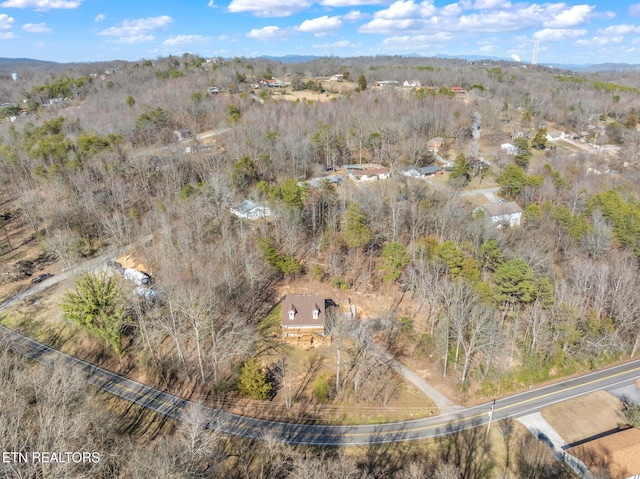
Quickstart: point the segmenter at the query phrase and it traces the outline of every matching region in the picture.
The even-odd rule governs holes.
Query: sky
[[[616,0],[599,0],[591,2],[538,2],[498,0],[291,0],[188,0],[176,1],[148,0],[0,0],[0,57],[27,58],[60,62],[80,62],[151,59],[188,52],[205,57],[242,57],[298,55],[336,56],[340,57],[386,55],[478,55],[531,62],[536,41],[538,45],[538,63],[589,64],[611,62],[640,63],[640,3]]]

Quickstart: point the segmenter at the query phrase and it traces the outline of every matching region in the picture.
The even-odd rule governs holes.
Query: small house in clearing
[[[436,152],[440,150],[443,147],[445,139],[441,137],[434,137],[428,141],[427,148],[429,151]]]
[[[522,216],[522,208],[515,202],[500,202],[498,203],[493,203],[482,207],[484,210],[488,219],[497,226],[516,226],[520,225]]]
[[[417,178],[422,178],[439,175],[443,174],[442,168],[437,165],[429,165],[431,166],[420,167],[410,166],[403,170],[402,174],[406,176]]]
[[[553,142],[564,139],[566,134],[562,131],[556,130],[551,130],[547,132],[546,137],[547,141]]]
[[[179,129],[173,131],[175,137],[177,141],[181,141],[185,139],[191,138],[192,135],[190,130],[186,128],[179,128]]]
[[[515,156],[518,152],[518,147],[514,145],[511,143],[505,143],[501,144],[501,151],[505,153],[510,156]]]
[[[384,179],[388,179],[391,175],[390,169],[386,168],[375,168],[371,169],[363,169],[365,170],[353,169],[349,170],[349,178],[354,181],[360,182],[375,181]]]
[[[282,318],[281,327],[283,334],[283,341],[288,344],[303,347],[315,347],[330,343],[330,337],[326,331],[326,321],[325,300],[316,295],[287,295],[284,299],[282,307]]]
[[[266,218],[271,216],[271,212],[269,207],[259,203],[246,199],[244,199],[240,204],[232,208],[231,209],[231,213],[238,217],[242,219],[252,220],[260,218]]]
[[[342,177],[334,175],[330,175],[299,182],[298,181],[298,186],[302,186],[306,185],[310,188],[335,187],[340,186],[344,183]]]

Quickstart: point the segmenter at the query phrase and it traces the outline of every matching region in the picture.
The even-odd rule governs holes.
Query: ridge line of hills
[[[581,65],[577,64],[542,63],[539,65],[555,68],[579,71],[618,71],[635,70],[640,69],[640,64],[617,63],[609,62],[611,63],[591,64],[585,64]],[[453,55],[439,54],[432,57],[427,57],[417,54],[398,55],[399,56],[409,58],[431,58],[473,61],[494,61],[516,63],[512,59],[508,59],[497,57],[487,57],[476,55],[463,55],[459,56]],[[44,60],[25,58],[16,58],[0,57],[0,65],[8,66],[13,65],[18,66],[32,64],[83,64],[92,62],[56,62]],[[300,63],[326,58],[326,56],[302,55],[293,55],[275,56],[263,55],[256,58],[278,61],[291,64]],[[378,55],[381,57],[392,57],[396,55]],[[101,61],[96,63],[110,63],[110,61]],[[524,65],[530,65],[530,63],[524,62],[520,62]],[[121,61],[116,58],[111,61]]]

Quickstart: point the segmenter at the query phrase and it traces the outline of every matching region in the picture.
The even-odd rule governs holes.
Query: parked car
[[[40,274],[34,278],[33,278],[31,282],[34,284],[40,283],[41,282],[53,276],[53,274],[49,273],[42,273],[44,274]]]
[[[554,449],[554,445],[552,441],[549,439],[547,435],[541,432],[539,432],[537,438],[551,449]]]

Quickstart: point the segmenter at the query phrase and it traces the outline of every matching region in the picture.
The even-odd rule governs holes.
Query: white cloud
[[[236,42],[238,41],[237,34],[232,36],[230,35],[220,35],[216,37],[216,40],[224,42]]]
[[[22,29],[28,32],[33,33],[38,33],[42,34],[51,33],[52,29],[46,26],[46,23],[32,24],[34,23],[27,23],[22,26]]]
[[[455,4],[450,4],[445,6],[440,9],[438,13],[443,16],[448,17],[454,17],[460,15],[464,9],[459,3],[453,3]]]
[[[130,44],[134,44],[148,42],[154,40],[154,35],[146,35],[142,34],[140,35],[134,35],[118,38],[120,39],[115,40],[115,43]]]
[[[120,37],[116,42],[128,44],[132,44],[150,41],[154,39],[153,35],[148,33],[154,30],[163,29],[174,20],[168,16],[161,16],[157,17],[152,17],[133,20],[124,20],[121,26],[108,28],[97,33],[100,35]]]
[[[361,43],[353,43],[347,40],[341,40],[336,42],[323,44],[319,44],[311,45],[313,47],[311,48],[327,50],[333,49],[352,48],[357,48],[361,46]]]
[[[435,9],[430,2],[425,2],[421,5],[414,4],[414,0],[398,0],[392,4],[386,9],[378,11],[374,14],[374,18],[379,19],[391,20],[398,19],[405,19],[418,17],[429,15],[435,13]],[[428,12],[425,10],[431,10]]]
[[[462,32],[466,34],[483,33],[500,33],[524,31],[530,28],[571,29],[588,22],[592,16],[597,15],[593,11],[595,7],[590,5],[569,6],[565,3],[531,3],[517,2],[512,4],[509,0],[473,0],[461,0],[439,8],[435,7],[432,0],[397,0],[388,7],[375,13],[373,19],[359,28],[359,32],[397,36],[401,32],[408,34],[421,35],[424,31],[441,32]]]
[[[6,14],[0,14],[0,30],[10,30],[13,26],[15,19],[11,17]]]
[[[357,30],[361,33],[384,34],[393,34],[402,31],[415,31],[417,32],[423,29],[424,23],[417,19],[388,20],[384,19],[373,19],[373,20],[362,26]]]
[[[216,4],[215,6],[215,1],[213,0],[211,0],[209,1],[207,6],[213,8],[217,8]]]
[[[321,0],[319,3],[324,6],[333,7],[348,7],[368,5],[378,5],[384,2],[381,0]]]
[[[640,27],[635,25],[622,24],[620,25],[612,25],[600,30],[598,30],[598,34],[607,35],[616,35],[639,34],[640,32]]]
[[[342,17],[343,20],[351,22],[355,22],[361,20],[365,18],[368,18],[369,15],[357,10],[351,10],[351,11],[344,15]]]
[[[640,16],[640,3],[636,3],[638,4],[633,4],[629,6],[628,11],[628,15],[633,16]]]
[[[281,17],[288,16],[301,11],[311,6],[313,2],[309,0],[299,0],[295,1],[287,0],[232,0],[227,9],[232,13],[245,12],[250,12],[259,17]]]
[[[208,42],[210,38],[200,35],[176,35],[178,36],[170,37],[163,41],[162,45],[166,47],[173,47],[204,44]]]
[[[107,18],[105,14],[101,13],[94,18],[95,23],[96,22],[100,22],[106,19]]]
[[[533,38],[537,40],[548,42],[561,41],[573,39],[586,35],[588,32],[584,29],[556,29],[546,28],[541,30],[534,33]]]
[[[449,41],[453,39],[453,36],[448,33],[441,32],[431,35],[415,35],[395,36],[384,39],[383,44],[387,46],[392,46],[421,47]]]
[[[508,11],[492,11],[485,13],[464,15],[459,18],[454,28],[457,30],[476,32],[494,32],[494,33],[523,30],[541,23],[541,18],[545,13],[540,6],[534,4],[520,10]]]
[[[260,29],[253,29],[245,35],[250,38],[262,41],[279,41],[287,39],[290,37],[291,33],[290,29],[282,29],[276,26],[267,26]]]
[[[304,21],[297,27],[300,32],[312,33],[316,36],[324,36],[334,32],[342,26],[342,22],[339,16],[330,17],[326,16]]]
[[[6,14],[0,14],[0,40],[3,40],[15,38],[14,34],[11,30],[13,26],[15,19],[11,17]]]
[[[557,28],[567,28],[583,24],[587,22],[588,16],[595,7],[588,5],[577,5],[569,8],[565,9],[554,15],[552,19],[544,22],[544,27]]]
[[[504,9],[510,7],[511,5],[509,1],[501,0],[476,0],[475,4],[474,4],[473,8],[479,10],[496,9],[501,8],[499,9]]]
[[[612,37],[604,37],[596,36],[589,40],[586,39],[582,40],[577,40],[575,43],[576,45],[586,47],[597,47],[617,45],[621,44],[624,40],[624,36]]]
[[[83,0],[5,0],[0,6],[4,8],[32,8],[36,10],[43,11],[54,9],[73,9],[78,8],[81,4]]]

